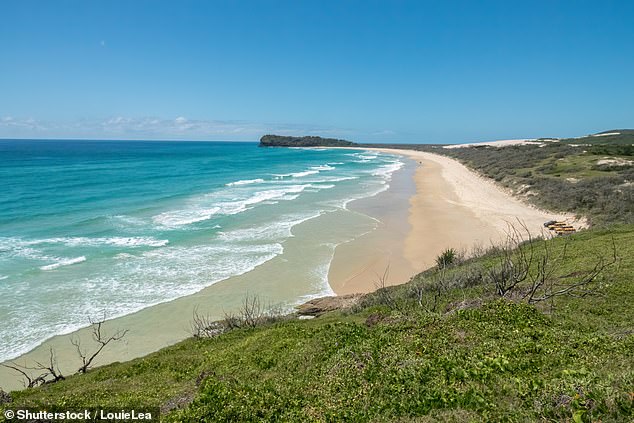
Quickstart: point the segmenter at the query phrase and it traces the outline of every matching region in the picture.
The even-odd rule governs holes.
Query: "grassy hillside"
[[[312,320],[290,320],[248,329],[237,329],[214,338],[190,339],[140,359],[108,365],[48,386],[13,393],[13,401],[3,407],[55,405],[69,407],[111,406],[117,409],[139,405],[162,407],[164,421],[575,421],[631,421],[633,417],[634,369],[634,226],[622,226],[604,230],[593,230],[545,242],[523,243],[520,250],[495,250],[482,253],[480,257],[423,272],[406,285],[383,289],[365,297],[353,310],[333,312]],[[573,293],[530,304],[526,297],[530,279],[545,274],[543,293],[592,279]],[[501,298],[494,282],[518,276],[505,265],[505,257],[519,263],[531,254],[527,277]],[[604,263],[605,269],[592,273],[597,263]]]

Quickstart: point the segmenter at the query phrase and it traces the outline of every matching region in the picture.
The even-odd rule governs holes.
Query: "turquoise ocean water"
[[[87,317],[97,317],[106,309],[110,317],[125,315],[149,306],[194,293],[217,282],[249,271],[281,254],[295,226],[330,212],[344,209],[351,200],[372,196],[386,189],[392,173],[404,165],[399,158],[391,155],[348,150],[320,149],[259,149],[256,143],[97,141],[0,141],[0,361],[16,357],[28,351],[53,335],[67,333],[86,325]],[[322,284],[311,288],[313,295],[331,293],[326,279]]]

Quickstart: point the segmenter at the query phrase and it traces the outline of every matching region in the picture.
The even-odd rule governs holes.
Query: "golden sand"
[[[420,151],[376,148],[371,150],[405,155],[419,164],[414,176],[417,192],[410,198],[409,213],[410,232],[401,237],[387,229],[382,232],[387,235],[383,240],[381,233],[351,242],[344,248],[337,248],[330,272],[330,283],[336,294],[346,294],[354,292],[371,292],[377,288],[377,275],[382,273],[389,261],[392,272],[387,285],[407,282],[410,277],[434,265],[436,257],[446,248],[454,248],[469,253],[475,247],[486,247],[503,241],[511,225],[518,227],[523,224],[532,236],[546,235],[543,223],[549,220],[559,220],[573,222],[576,227],[584,227],[585,221],[575,221],[573,216],[540,210],[517,199],[493,183],[467,168],[456,160],[443,156]],[[341,270],[342,263],[358,259],[356,266],[347,265],[348,269],[358,269],[354,272]],[[365,251],[365,255],[357,254],[350,257],[350,250]],[[339,254],[345,255],[346,259],[338,259]]]

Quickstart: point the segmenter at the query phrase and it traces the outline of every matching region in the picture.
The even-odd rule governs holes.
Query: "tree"
[[[82,361],[82,365],[77,372],[82,374],[87,372],[95,358],[99,355],[108,344],[114,341],[119,341],[127,334],[128,330],[119,330],[114,334],[110,336],[107,336],[102,333],[102,326],[106,319],[105,312],[102,319],[97,321],[90,320],[92,328],[92,338],[98,345],[97,349],[90,355],[87,350],[82,349],[80,339],[77,337],[71,338],[70,343],[74,345]]]

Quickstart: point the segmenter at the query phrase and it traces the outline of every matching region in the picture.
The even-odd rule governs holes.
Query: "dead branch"
[[[504,244],[499,247],[498,265],[490,269],[488,273],[489,279],[494,283],[497,295],[504,297],[511,292],[521,283],[527,279],[535,254],[534,245],[534,241],[530,232],[524,223],[518,220],[521,231],[513,224],[509,224],[509,228],[507,232],[507,238]]]
[[[190,332],[194,338],[208,338],[216,336],[224,332],[224,329],[222,324],[212,319],[209,314],[201,314],[198,310],[198,306],[196,306],[193,311],[192,319],[190,327]]]
[[[599,257],[593,268],[587,272],[583,272],[585,276],[581,277],[577,280],[571,283],[562,283],[558,282],[559,278],[553,278],[553,274],[555,266],[552,266],[552,271],[548,272],[542,271],[537,273],[539,281],[537,288],[528,297],[528,302],[532,304],[548,300],[560,296],[569,296],[582,298],[588,295],[597,294],[597,289],[593,284],[599,276],[603,274],[605,270],[618,262],[616,246],[614,239],[612,237],[612,251],[611,258],[608,262],[605,257]],[[539,295],[535,294],[539,288]],[[565,249],[562,257],[565,256]]]
[[[394,310],[400,309],[400,305],[399,303],[392,293],[387,287],[387,282],[389,278],[390,269],[390,265],[388,264],[385,269],[382,275],[375,273],[376,279],[375,283],[376,295],[378,296],[380,304],[383,304]]]
[[[41,374],[37,376],[33,376],[26,372],[29,370],[37,370],[34,368],[20,365],[11,361],[9,364],[5,363],[0,364],[2,366],[9,369],[16,371],[22,375],[23,379],[23,384],[26,388],[30,388],[38,386],[45,383],[45,374]]]
[[[247,294],[244,299],[242,304],[241,311],[242,319],[244,327],[250,327],[252,328],[257,326],[263,318],[265,313],[264,312],[259,296],[255,295],[251,295]]]
[[[14,362],[6,363],[1,364],[2,366],[16,371],[22,375],[23,379],[23,383],[25,387],[30,388],[40,386],[45,384],[57,382],[65,379],[59,369],[53,348],[49,347],[49,362],[45,364],[35,360],[35,366],[20,365]],[[35,371],[36,376],[32,375]]]
[[[242,302],[240,309],[236,312],[225,312],[224,317],[220,323],[222,331],[226,331],[246,327],[253,328],[265,323],[275,321],[283,316],[283,311],[279,306],[265,305],[257,295],[251,295],[247,293]],[[215,328],[216,324],[212,322],[212,327]]]
[[[50,376],[52,379],[45,378],[46,380],[42,383],[52,383],[57,382],[61,380],[65,380],[65,378],[60,371],[57,362],[53,348],[49,346],[49,362],[45,365],[37,361],[35,361],[38,367],[36,368],[46,372],[46,376]]]
[[[128,330],[119,330],[114,334],[108,337],[102,333],[102,327],[106,319],[105,312],[102,319],[97,321],[90,320],[92,328],[92,338],[98,345],[97,349],[90,355],[86,350],[82,349],[79,337],[75,337],[70,340],[71,344],[74,345],[82,361],[82,365],[78,369],[77,373],[86,373],[91,366],[94,360],[103,350],[111,342],[120,340],[127,334]]]

